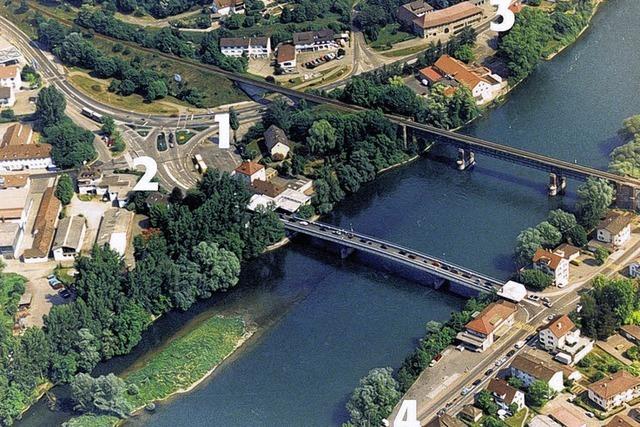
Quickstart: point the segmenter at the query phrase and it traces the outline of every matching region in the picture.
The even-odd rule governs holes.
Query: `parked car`
[[[553,314],[549,314],[551,315],[547,316],[547,321],[550,321],[557,315]]]
[[[56,279],[49,281],[49,285],[55,290],[57,290],[63,287],[63,283],[60,281]]]
[[[543,305],[548,308],[554,307],[552,306],[554,305],[550,302],[548,301],[545,301],[544,303],[543,301]]]
[[[505,355],[508,357],[512,357],[516,352],[516,351],[512,349],[513,350],[511,350]]]
[[[536,301],[540,300],[540,297],[536,295],[532,294],[529,294],[527,297],[529,300]]]
[[[477,387],[481,382],[481,379],[476,379],[472,384],[473,387]]]
[[[492,368],[488,369],[484,374],[485,376],[489,376],[493,374],[495,370]]]
[[[515,348],[518,349],[522,348],[526,343],[526,341],[522,340],[518,341],[515,345]]]
[[[471,390],[471,388],[469,387],[464,387],[461,392],[461,395],[464,396],[468,394]]]
[[[58,292],[58,293],[62,298],[67,299],[71,297],[71,292],[67,289],[63,289]]]
[[[300,221],[299,224],[305,226],[309,225],[310,224],[306,221]]]

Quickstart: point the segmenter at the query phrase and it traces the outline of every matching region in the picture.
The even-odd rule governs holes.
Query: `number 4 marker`
[[[417,419],[417,407],[416,400],[403,400],[400,408],[395,418],[393,423],[393,427],[421,427],[420,423]]]

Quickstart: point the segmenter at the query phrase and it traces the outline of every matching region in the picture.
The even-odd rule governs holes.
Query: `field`
[[[246,332],[244,321],[238,317],[230,318],[212,317],[184,336],[175,340],[154,356],[140,368],[125,376],[127,384],[135,384],[139,390],[139,394],[126,396],[135,407],[140,407],[150,402],[166,398],[172,394],[188,388],[205,376],[236,348]]]
[[[387,50],[391,49],[394,44],[414,38],[415,36],[409,33],[399,30],[400,24],[389,24],[380,29],[378,36],[376,40],[370,43],[371,47],[377,50]]]
[[[64,424],[65,427],[110,427],[116,424],[120,420],[116,417],[104,415],[83,415],[78,417],[73,418]]]

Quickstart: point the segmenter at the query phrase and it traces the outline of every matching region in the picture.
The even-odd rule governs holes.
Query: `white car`
[[[518,349],[522,348],[526,343],[524,340],[521,340],[519,341],[515,344],[515,348]]]
[[[300,221],[299,224],[305,226],[309,225],[310,224],[306,221]]]

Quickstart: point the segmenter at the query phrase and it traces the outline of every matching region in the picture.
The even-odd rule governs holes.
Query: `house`
[[[544,272],[552,276],[554,284],[561,288],[567,285],[569,281],[569,261],[561,256],[544,249],[538,248],[535,253],[532,260],[533,268]]]
[[[519,353],[513,360],[509,368],[509,374],[522,380],[525,386],[528,387],[534,382],[538,380],[545,382],[553,392],[558,392],[562,390],[564,386],[564,375],[563,370],[559,365],[554,362],[548,361],[544,361],[528,353]]]
[[[422,17],[426,14],[434,11],[434,8],[430,4],[423,0],[417,0],[402,5],[398,7],[396,14],[397,19],[406,30],[413,31],[413,21],[418,18]]]
[[[639,275],[640,277],[640,263],[638,262],[633,262],[628,266],[629,270],[629,276],[632,278],[637,278]]]
[[[138,177],[134,175],[126,174],[117,174],[109,176],[103,178],[99,187],[106,188],[106,190],[103,197],[114,204],[113,205],[121,208],[125,207],[131,195],[132,191],[136,184]]]
[[[531,427],[562,427],[562,425],[558,423],[546,415],[537,415],[530,420],[529,419],[528,426]]]
[[[8,87],[13,89],[17,91],[21,88],[22,84],[20,69],[18,65],[10,65],[6,66],[0,66],[0,87]]]
[[[7,107],[9,108],[14,106],[16,98],[15,97],[14,89],[10,87],[0,87],[0,107]]]
[[[100,187],[101,181],[102,183],[103,174],[102,170],[96,167],[90,166],[83,166],[80,170],[77,177],[78,192],[82,195],[91,194],[99,195],[103,196],[109,190],[105,187]]]
[[[620,335],[621,335],[636,345],[640,347],[640,326],[636,325],[623,325],[619,330]]]
[[[625,370],[621,370],[592,384],[587,387],[589,399],[599,407],[606,411],[610,410],[634,399],[640,396],[640,378],[636,377]]]
[[[509,409],[513,405],[517,406],[517,412],[525,407],[525,394],[516,388],[509,385],[505,380],[497,378],[492,378],[489,382],[486,390],[492,393],[497,404],[503,409]]]
[[[0,199],[3,203],[0,203],[0,222],[10,222],[18,224],[21,229],[24,229],[29,213],[33,204],[33,198],[30,194],[30,181],[28,175],[5,175],[0,177]]]
[[[566,314],[553,318],[548,325],[539,331],[539,342],[541,347],[547,351],[557,354],[555,359],[563,363],[572,365],[578,362],[588,354],[593,349],[593,341],[585,337],[581,337],[580,331]]]
[[[499,92],[504,84],[501,77],[491,72],[488,68],[480,66],[470,66],[448,55],[442,55],[432,66],[421,70],[421,75],[431,84],[442,81],[444,79],[452,79],[469,89],[479,104],[483,104],[493,99]]]
[[[490,347],[496,338],[496,336],[513,325],[517,308],[516,304],[502,300],[490,304],[472,320],[465,325],[465,330],[458,333],[456,338],[466,346],[477,351],[483,351]]]
[[[292,70],[296,68],[296,50],[294,45],[290,44],[283,44],[278,47],[277,52],[276,58],[277,66],[282,70],[286,72]]]
[[[100,224],[96,241],[96,245],[102,247],[107,244],[113,250],[123,256],[124,255],[130,238],[134,215],[134,213],[125,209],[114,208],[110,208],[105,211]]]
[[[10,171],[28,169],[44,169],[52,165],[51,154],[51,146],[48,144],[39,144],[33,143],[34,136],[31,127],[20,124],[15,124],[7,129],[0,144],[0,171]]]
[[[280,195],[286,190],[286,187],[278,184],[271,181],[265,181],[256,179],[250,184],[250,189],[257,194],[261,194],[267,196],[273,200]]]
[[[632,219],[631,215],[610,211],[607,215],[597,226],[596,238],[598,241],[611,244],[615,247],[620,247],[628,241],[631,235],[631,223]]]
[[[466,427],[465,423],[452,416],[445,413],[436,417],[426,424],[426,427]]]
[[[47,262],[50,250],[58,220],[58,216],[61,210],[61,204],[54,194],[54,187],[48,187],[43,194],[32,231],[33,239],[32,247],[24,251],[22,255],[24,263],[30,263]]]
[[[244,0],[214,0],[211,8],[213,12],[221,16],[226,16],[232,13],[238,14],[242,14],[245,12],[244,5]]]
[[[302,206],[309,204],[311,200],[311,197],[300,191],[289,188],[286,188],[280,195],[275,198],[276,205],[281,209],[290,213],[294,213]]]
[[[613,417],[608,423],[603,426],[606,427],[638,427],[640,424],[634,420],[629,417],[619,414]]]
[[[221,53],[226,56],[237,57],[246,56],[252,58],[268,58],[271,54],[271,43],[269,37],[245,37],[241,38],[221,38],[219,42]]]
[[[567,243],[563,243],[554,249],[554,253],[566,259],[570,262],[575,260],[579,257],[581,252],[579,248],[574,246]]]
[[[293,34],[293,42],[296,52],[317,51],[331,49],[337,49],[339,46],[335,39],[333,30],[327,29],[316,31],[299,32]]]
[[[72,217],[66,217],[60,220],[54,239],[52,248],[53,256],[56,261],[63,261],[74,260],[76,256],[80,254],[86,231],[86,219],[77,215]]]
[[[286,158],[290,151],[290,142],[287,136],[283,130],[275,125],[271,125],[264,133],[265,144],[272,159],[277,161]]]
[[[0,257],[7,259],[14,259],[18,257],[18,249],[23,237],[23,230],[17,223],[11,222],[0,222]]]
[[[475,423],[479,421],[484,415],[482,410],[472,405],[468,404],[464,406],[458,414],[459,418],[470,423]]]
[[[232,175],[235,176],[247,185],[250,185],[253,181],[258,180],[266,181],[266,175],[264,166],[258,163],[250,161],[244,161],[233,171]]]
[[[554,408],[550,414],[549,412],[549,417],[553,420],[557,422],[564,427],[586,427],[587,425],[584,419],[579,416],[580,412],[575,413],[570,411],[565,407],[561,407],[557,408]]]
[[[418,12],[409,24],[410,13],[407,13],[405,20],[401,22],[416,35],[423,38],[448,38],[460,32],[464,27],[473,25],[481,22],[484,16],[483,9],[475,5],[469,1],[465,1],[441,10],[425,11],[423,14],[424,9],[417,9]]]

